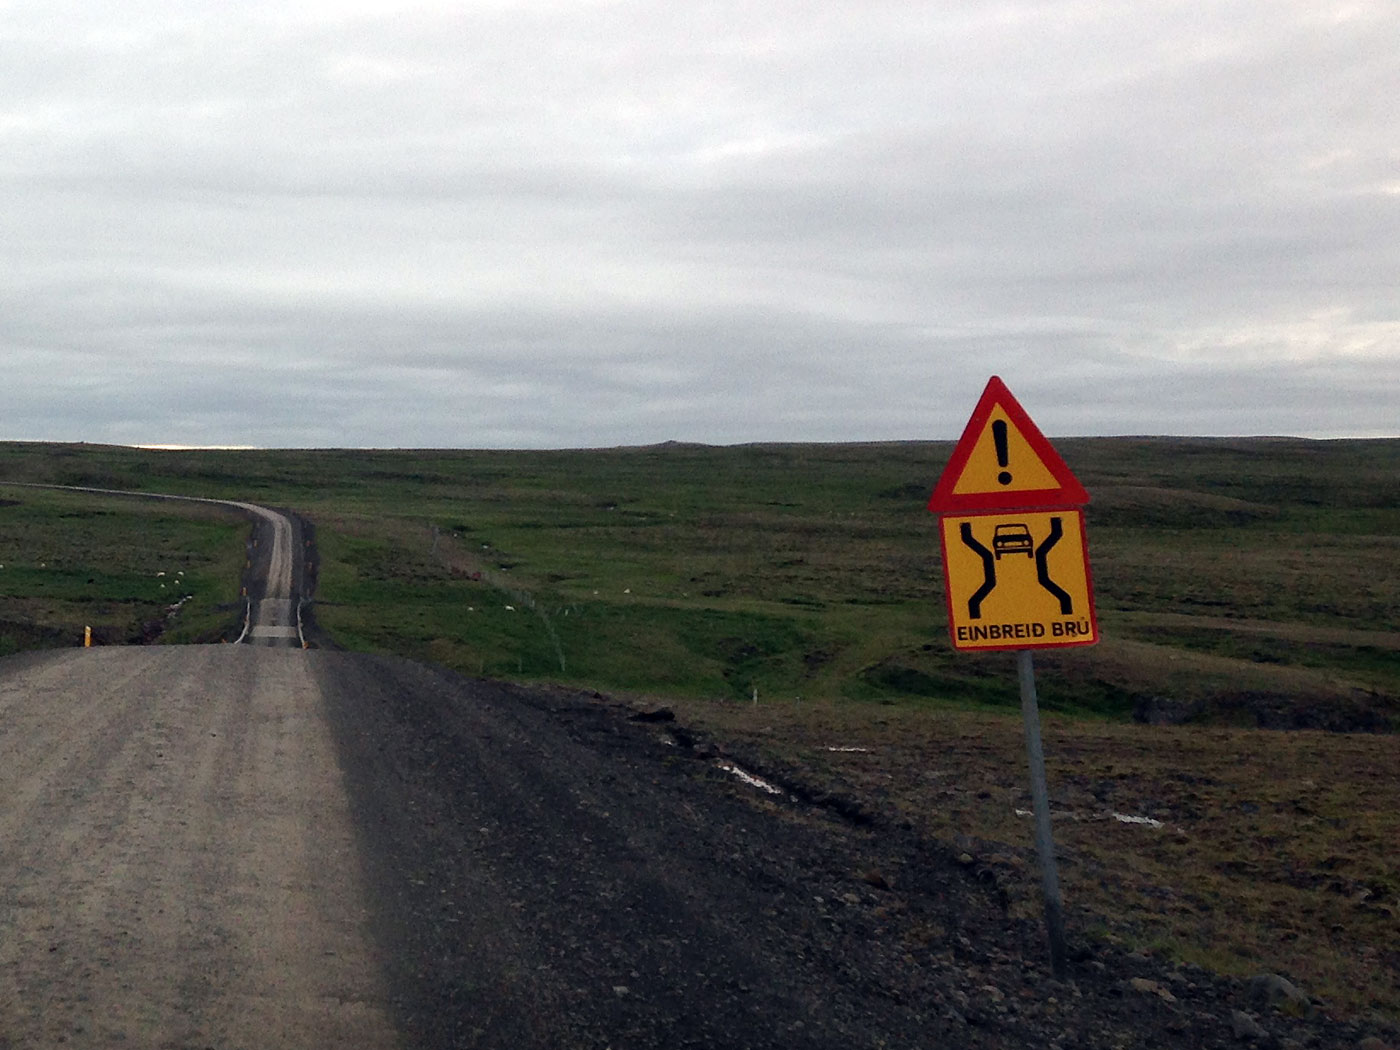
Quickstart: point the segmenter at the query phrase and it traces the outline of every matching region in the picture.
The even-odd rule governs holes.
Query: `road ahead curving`
[[[296,582],[302,578],[296,540],[299,530],[290,516],[274,509],[246,502],[171,494],[91,487],[9,482],[14,487],[29,487],[136,499],[210,504],[237,510],[255,521],[255,530],[250,542],[245,594],[248,598],[243,629],[237,639],[238,643],[275,647],[305,647],[300,609],[302,596]]]
[[[259,563],[249,593],[247,623],[240,642],[271,647],[304,647],[300,611],[300,597],[293,583],[300,576],[295,571],[295,525],[288,515],[259,505],[228,501],[225,505],[239,509],[252,516],[262,526],[254,534],[262,537],[253,541],[262,548]]]

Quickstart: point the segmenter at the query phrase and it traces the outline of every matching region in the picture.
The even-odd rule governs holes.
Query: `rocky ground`
[[[403,659],[235,646],[127,647],[17,656],[0,664],[0,1049],[68,1046],[324,1047],[390,1045],[422,1048],[808,1050],[903,1048],[1396,1048],[1396,1027],[1380,1017],[1347,1018],[1276,974],[1236,980],[1119,948],[1104,938],[1074,937],[1064,980],[1051,976],[1041,925],[1026,908],[1024,859],[992,840],[930,834],[875,792],[836,790],[664,708],[632,706],[592,693],[473,680]]]
[[[553,1045],[750,1047],[1323,1048],[1376,1050],[1397,1045],[1397,1031],[1383,1019],[1341,1021],[1277,974],[1242,981],[1081,940],[1073,942],[1067,979],[1052,978],[1040,923],[1010,915],[990,857],[976,841],[934,841],[866,799],[814,790],[786,771],[689,728],[666,709],[640,710],[595,694],[474,682],[399,662],[364,659],[357,682],[380,676],[383,688],[330,694],[348,769],[360,771],[352,792],[361,825],[381,840],[365,854],[381,858],[370,882],[400,897],[379,929],[397,959],[432,956],[446,963],[436,974],[402,971],[394,978],[403,1023],[421,1046],[531,1044],[541,1034],[510,1010],[484,1018],[470,988],[494,979],[503,1005],[538,995],[540,1015],[567,1018],[566,1030],[551,1029]],[[509,936],[512,971],[489,978],[470,960],[475,949],[467,905],[484,901],[520,917]],[[427,935],[412,916],[448,918]],[[406,703],[402,675],[424,678]],[[425,936],[437,942],[405,951],[403,941]]]

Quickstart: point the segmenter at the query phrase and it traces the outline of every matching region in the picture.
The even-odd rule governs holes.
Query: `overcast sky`
[[[1400,12],[1394,0],[1245,2],[685,0],[454,3],[0,0],[0,439],[287,446],[566,447],[684,441],[947,439],[958,436],[989,374],[1000,374],[1046,434],[1400,434]]]

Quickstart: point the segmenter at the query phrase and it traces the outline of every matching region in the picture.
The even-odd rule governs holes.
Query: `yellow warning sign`
[[[1057,489],[1060,484],[1023,434],[1010,419],[1004,407],[997,405],[973,445],[967,460],[952,489],[954,494],[962,495],[974,493],[1043,491]]]
[[[929,509],[938,514],[979,511],[1083,506],[1090,500],[1085,489],[998,376],[993,376],[989,381],[930,498]]]
[[[968,515],[945,515],[940,519],[951,639],[955,648],[965,650],[1046,648],[1095,644],[1098,638],[1082,510],[1004,512]]]

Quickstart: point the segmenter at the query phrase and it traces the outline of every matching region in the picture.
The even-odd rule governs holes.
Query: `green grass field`
[[[230,513],[192,505],[134,500],[0,485],[0,656],[26,649],[81,645],[88,626],[97,644],[211,640],[242,614],[238,600],[246,524]]]
[[[157,452],[89,446],[0,445],[0,478],[245,499],[297,510],[315,523],[319,566],[316,620],[341,645],[432,660],[471,674],[568,683],[678,708],[687,720],[789,767],[895,810],[943,840],[967,836],[1012,859],[1029,857],[1016,681],[1010,654],[955,654],[947,639],[936,521],[924,507],[952,444],[689,446],[558,452],[381,451]],[[1151,815],[1165,830],[1068,817],[1058,824],[1067,896],[1080,928],[1232,972],[1287,971],[1342,1010],[1400,1013],[1399,736],[1259,731],[1257,726],[1395,730],[1400,717],[1400,441],[1125,439],[1062,439],[1055,444],[1094,497],[1086,513],[1102,644],[1036,655],[1053,795],[1065,813]],[[236,591],[247,526],[210,512],[0,487],[0,587],[7,630],[0,645],[69,644],[75,623],[108,625],[120,641],[164,599],[156,572],[182,570],[200,586],[166,639],[198,637]],[[1174,727],[1134,724],[1134,710],[1190,721]],[[1009,885],[1034,891],[1034,875],[1013,867]],[[862,745],[866,752],[826,752],[829,745]]]
[[[962,706],[1014,705],[1006,657],[958,655],[947,644],[936,522],[924,507],[949,449],[948,444],[710,447],[677,445],[617,450],[542,452],[158,452],[98,447],[0,446],[0,477],[248,499],[300,510],[319,526],[319,622],[344,644],[431,659],[464,671],[690,697],[873,701]],[[1400,442],[1161,439],[1060,441],[1061,451],[1092,492],[1088,526],[1103,644],[1040,657],[1044,707],[1115,720],[1145,702],[1172,701],[1202,720],[1384,727],[1400,716],[1400,576]]]

